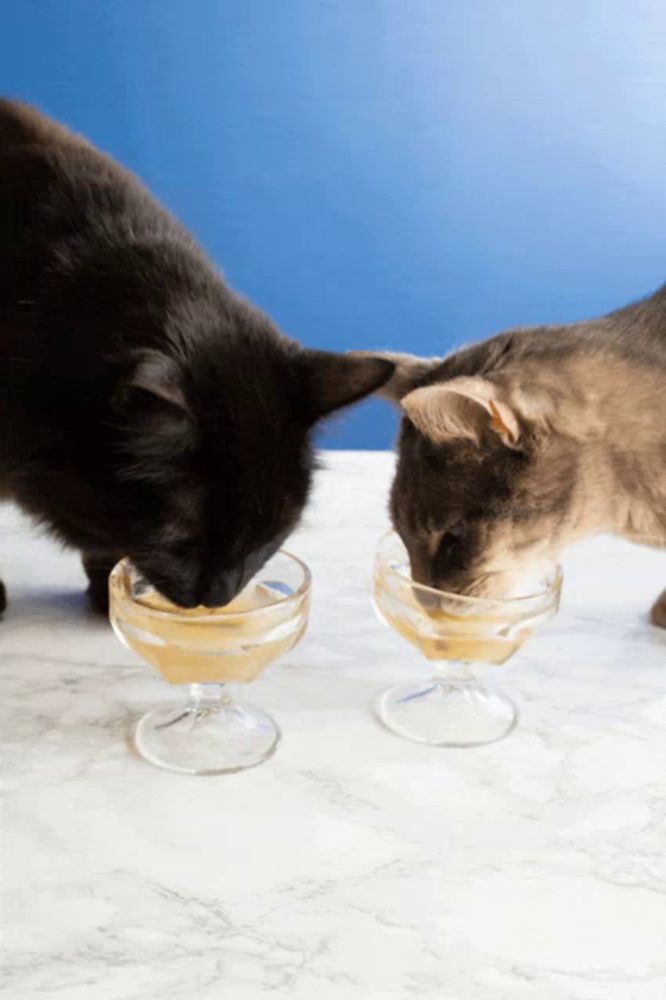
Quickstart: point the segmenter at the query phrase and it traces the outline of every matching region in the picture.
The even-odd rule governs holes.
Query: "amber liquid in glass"
[[[252,585],[220,612],[204,607],[187,610],[177,608],[155,591],[147,591],[128,609],[125,605],[117,623],[125,642],[141,657],[152,665],[172,684],[250,682],[272,662],[292,647],[303,634],[305,627],[298,604],[287,609],[276,603],[276,595],[262,583]],[[267,622],[268,611],[252,615],[245,612],[266,608],[273,604],[274,623]],[[170,614],[156,615],[148,612],[163,611]]]
[[[458,615],[442,610],[426,611],[413,596],[410,601],[398,601],[382,587],[381,580],[375,579],[375,599],[380,612],[392,628],[418,649],[428,660],[445,660],[497,664],[503,663],[513,655],[526,639],[530,630],[527,626],[520,628],[520,619],[507,623],[506,618],[478,614]]]

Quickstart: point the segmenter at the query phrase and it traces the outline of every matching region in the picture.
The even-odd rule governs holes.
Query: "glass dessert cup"
[[[238,771],[257,765],[272,755],[280,740],[280,730],[269,714],[246,702],[233,699],[228,683],[250,683],[272,662],[295,646],[306,630],[310,608],[311,576],[306,564],[283,550],[274,555],[239,595],[224,608],[179,609],[161,596],[127,559],[119,562],[110,575],[110,621],[119,640],[158,670],[166,680],[175,685],[188,685],[189,699],[180,705],[155,708],[142,717],[136,727],[134,741],[140,755],[156,766],[182,773],[211,775]]]
[[[415,646],[435,666],[431,679],[398,684],[383,692],[377,703],[377,715],[386,727],[401,736],[417,742],[446,747],[472,747],[494,742],[509,734],[516,725],[518,713],[512,701],[503,694],[481,684],[472,674],[472,664],[502,664],[512,656],[533,632],[556,614],[559,607],[562,576],[559,566],[514,596],[503,599],[478,598],[448,593],[414,583],[411,578],[408,555],[396,532],[389,532],[379,541],[374,568],[374,605],[379,618]]]

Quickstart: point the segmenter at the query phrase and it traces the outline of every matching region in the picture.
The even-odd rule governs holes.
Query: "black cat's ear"
[[[423,358],[402,353],[388,352],[352,351],[349,356],[360,358],[375,358],[391,362],[393,366],[392,375],[378,388],[377,395],[394,403],[399,403],[403,396],[412,391],[423,377],[440,364],[442,359],[438,358]]]
[[[189,409],[182,390],[179,368],[175,361],[167,356],[156,351],[146,351],[137,358],[133,369],[129,375],[121,384],[113,399],[114,408],[120,412],[155,412],[168,408],[174,417],[189,415]]]
[[[112,408],[121,417],[127,433],[127,449],[134,459],[133,469],[145,463],[146,470],[153,460],[159,463],[184,452],[192,446],[195,435],[194,421],[182,389],[180,372],[177,363],[172,359],[156,351],[144,352],[134,360],[134,366],[122,381],[112,399]]]
[[[395,365],[389,360],[375,356],[365,356],[314,350],[306,350],[304,354],[306,373],[308,408],[310,418],[314,421],[324,417],[334,411],[351,404],[376,391],[390,378]]]

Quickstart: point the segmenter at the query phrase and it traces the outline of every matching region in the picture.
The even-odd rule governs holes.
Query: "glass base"
[[[377,714],[383,724],[396,734],[416,742],[443,747],[474,747],[496,742],[510,733],[518,721],[517,707],[503,694],[487,690],[471,678],[460,680],[435,679],[428,682],[415,682],[395,685],[381,694],[377,703]]]
[[[135,730],[135,746],[141,756],[156,766],[179,773],[203,775],[216,775],[240,771],[260,764],[274,753],[281,736],[279,728],[270,716],[255,706],[226,697],[220,701],[209,705],[190,702],[177,707],[158,708],[149,712],[140,719]]]

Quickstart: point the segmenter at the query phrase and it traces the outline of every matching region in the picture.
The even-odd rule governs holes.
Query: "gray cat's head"
[[[403,416],[399,439],[397,470],[390,495],[391,518],[408,551],[414,580],[426,585],[463,594],[492,597],[505,595],[525,572],[552,566],[576,529],[571,500],[578,461],[576,446],[565,437],[557,441],[549,423],[550,399],[547,393],[526,391],[512,376],[510,370],[491,371],[468,351],[443,361],[385,354],[396,364],[395,374],[379,393],[399,405]],[[542,447],[547,436],[549,441],[547,462]],[[496,343],[489,354],[501,353]]]

